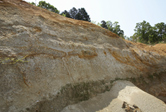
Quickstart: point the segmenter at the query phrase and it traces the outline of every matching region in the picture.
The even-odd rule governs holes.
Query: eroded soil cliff
[[[62,111],[66,106],[84,101],[94,97],[97,95],[111,90],[113,82],[119,80],[126,80],[131,81],[136,85],[145,91],[165,101],[166,97],[166,89],[165,91],[166,81],[165,77],[166,73],[166,44],[160,44],[153,46],[149,46],[142,44],[129,42],[124,40],[113,33],[89,22],[81,21],[67,18],[60,15],[32,5],[20,0],[0,0],[0,102],[0,111],[6,112],[33,111],[40,111],[45,112]]]

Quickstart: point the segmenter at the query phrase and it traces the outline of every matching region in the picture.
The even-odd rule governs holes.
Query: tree
[[[66,18],[67,17],[79,20],[89,21],[90,22],[91,21],[89,16],[85,9],[83,8],[77,10],[74,6],[73,8],[68,11],[70,12],[66,11],[66,10],[61,13],[61,15],[64,14],[66,14]]]
[[[163,22],[155,24],[155,26],[154,26],[156,30],[155,30],[157,33],[157,35],[159,39],[159,41],[164,41],[166,38],[166,24]]]
[[[82,8],[78,10],[78,13],[80,13],[82,17],[82,20],[87,21],[91,22],[89,21],[91,21],[89,16],[84,8]]]
[[[148,43],[149,39],[150,32],[151,26],[149,23],[150,22],[142,21],[144,22],[137,23],[135,29],[134,28],[135,34],[138,38],[139,36],[139,41],[143,43]]]
[[[83,20],[83,17],[81,13],[79,12],[75,15],[75,19],[79,20]]]
[[[157,35],[158,35],[156,31],[156,28],[155,27],[151,27],[148,32],[148,43],[154,44],[152,43],[158,43],[160,41]]]
[[[143,21],[144,22],[137,23],[135,29],[135,33],[133,37],[139,37],[138,41],[143,43],[147,43],[151,44],[160,42],[165,41],[166,41],[166,24],[162,22],[160,23],[155,24],[155,26],[151,26],[149,22]]]
[[[36,6],[37,5],[33,2],[28,2],[31,4]]]
[[[120,29],[120,24],[119,26],[118,22],[115,22],[113,23],[110,21],[105,22],[104,20],[102,21],[101,22],[101,27],[102,27],[109,30],[123,38],[124,38],[124,31]]]
[[[106,24],[108,28],[108,30],[109,30],[113,32],[114,31],[113,24],[111,21],[107,21]]]
[[[38,5],[38,7],[40,7],[48,10],[59,14],[59,10],[57,10],[57,8],[52,5],[49,5],[51,4],[44,2],[46,1],[40,1]]]
[[[101,22],[101,27],[106,28],[104,29],[108,29],[106,22],[103,20]]]
[[[124,38],[124,31],[120,29],[120,25],[117,24],[119,24],[116,20],[113,24],[113,31],[111,32],[113,32],[120,36]]]
[[[130,35],[130,40],[134,42],[138,42],[139,38],[140,37],[136,35],[138,34],[134,33],[131,37]]]
[[[70,13],[71,18],[75,19],[75,17],[78,12],[76,8],[74,6],[73,8],[69,10],[69,15]]]
[[[71,17],[68,11],[66,11],[66,10],[62,12],[61,15],[65,14],[65,17],[71,18]]]

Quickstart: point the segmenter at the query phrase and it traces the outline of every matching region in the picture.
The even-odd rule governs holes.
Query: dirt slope
[[[149,93],[150,93],[164,101],[166,98],[166,77],[165,79],[166,71],[166,66],[165,44],[161,44],[153,46],[149,46],[142,44],[138,44],[126,41],[119,37],[115,34],[107,30],[89,22],[76,20],[67,18],[60,15],[32,5],[20,0],[0,0],[0,102],[0,111],[5,112],[33,112],[37,111],[44,112],[59,112],[69,105],[76,104],[80,102],[85,101],[107,91],[111,91],[113,82],[119,80],[128,80],[133,82],[137,86]]]

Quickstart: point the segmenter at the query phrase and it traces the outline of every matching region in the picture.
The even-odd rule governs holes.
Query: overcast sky
[[[89,15],[92,21],[100,22],[103,20],[107,21],[109,20],[113,22],[118,21],[120,26],[121,26],[121,29],[124,30],[125,35],[129,36],[133,35],[135,26],[136,26],[136,23],[141,22],[144,20],[151,23],[152,26],[157,23],[162,22],[166,23],[166,0],[44,0],[47,2],[55,6],[61,12],[65,10],[69,10],[73,7],[77,8],[85,8],[85,9]],[[26,0],[24,1],[31,2],[35,2],[37,3],[41,0]]]

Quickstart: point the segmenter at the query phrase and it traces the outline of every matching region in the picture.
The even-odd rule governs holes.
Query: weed
[[[25,59],[27,56],[28,55],[24,56],[24,57],[19,59],[15,57],[14,58],[12,57],[6,57],[4,58],[0,57],[0,64],[9,64],[7,65],[19,63],[25,63],[29,61],[25,61]]]

